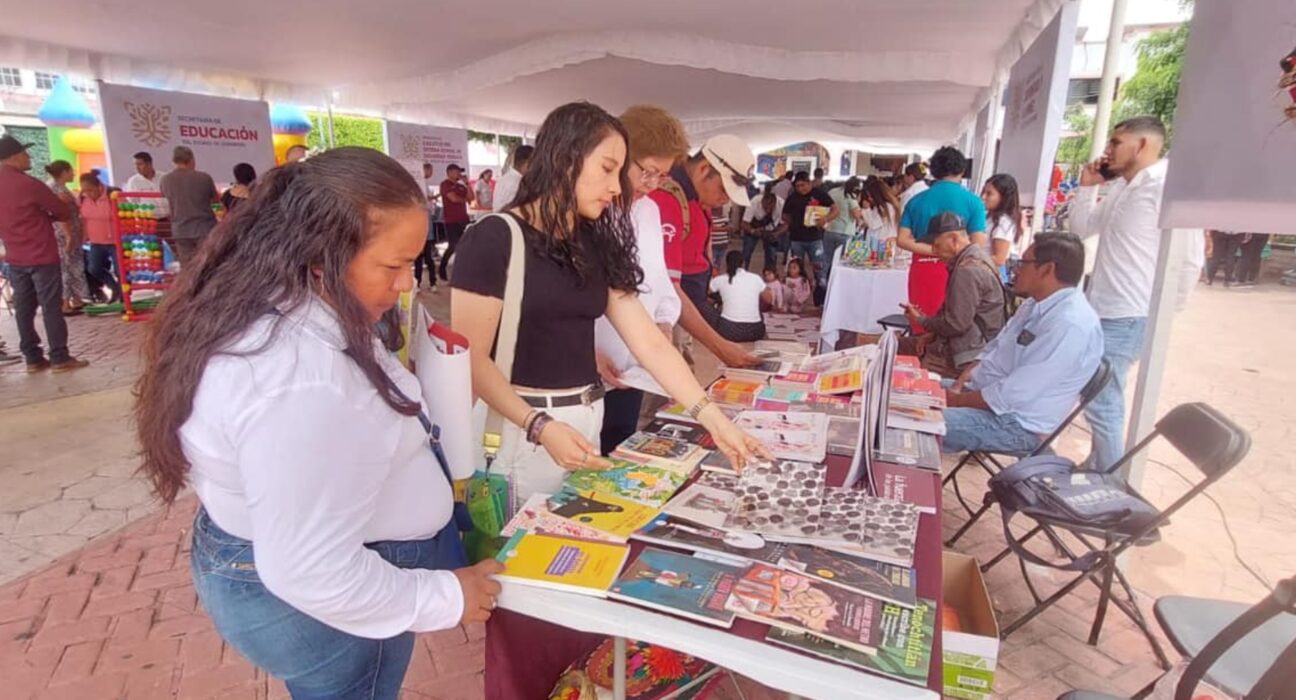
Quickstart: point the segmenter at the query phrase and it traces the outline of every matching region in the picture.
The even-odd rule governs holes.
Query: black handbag
[[[1009,521],[1019,512],[1043,521],[1057,521],[1078,527],[1134,536],[1156,520],[1159,515],[1157,509],[1131,492],[1120,474],[1076,470],[1072,460],[1054,455],[1041,455],[1026,458],[1000,472],[990,479],[989,486],[995,500],[1003,510],[1005,535],[1010,545],[1017,543],[1008,528]],[[1094,560],[1091,553],[1077,559],[1073,565],[1060,568],[1079,570],[1089,568]],[[1037,564],[1058,568],[1056,564],[1040,560],[1023,548],[1013,546],[1014,551]]]

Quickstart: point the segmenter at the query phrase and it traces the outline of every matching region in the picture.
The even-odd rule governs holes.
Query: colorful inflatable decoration
[[[286,104],[272,104],[270,114],[276,163],[281,165],[284,161],[287,149],[295,145],[307,146],[307,136],[312,129],[312,125],[309,118],[304,110],[298,106]]]
[[[37,116],[47,128],[51,160],[65,160],[72,164],[77,173],[84,173],[96,168],[100,169],[102,178],[107,179],[109,175],[105,155],[104,136],[101,128],[95,127],[96,117],[82,97],[72,87],[66,76],[58,76],[50,94],[39,110]]]

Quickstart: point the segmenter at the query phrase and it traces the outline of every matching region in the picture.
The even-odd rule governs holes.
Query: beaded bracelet
[[[524,434],[529,432],[531,426],[536,417],[541,413],[538,409],[532,409],[525,417],[521,424],[521,427]]]
[[[533,444],[539,444],[541,435],[545,426],[552,422],[553,418],[548,414],[544,412],[540,412],[532,421],[527,431],[527,441]]]

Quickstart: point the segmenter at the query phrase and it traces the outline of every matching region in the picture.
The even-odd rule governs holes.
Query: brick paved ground
[[[283,686],[267,679],[222,644],[196,603],[188,573],[188,531],[195,503],[187,498],[171,510],[144,515],[152,505],[125,506],[126,527],[66,554],[33,559],[14,565],[33,572],[0,586],[0,676],[4,698],[285,698]],[[1176,327],[1162,410],[1187,399],[1204,399],[1218,405],[1254,433],[1253,457],[1213,490],[1241,541],[1242,554],[1272,581],[1296,570],[1296,552],[1290,538],[1278,536],[1296,526],[1296,492],[1286,451],[1292,433],[1284,403],[1295,387],[1296,375],[1282,355],[1296,338],[1296,328],[1267,321],[1293,317],[1296,295],[1285,289],[1264,288],[1249,293],[1202,289]],[[131,365],[108,358],[76,384],[68,376],[46,384],[26,384],[29,378],[0,374],[1,406],[18,406],[0,413],[0,537],[0,565],[19,525],[33,502],[89,501],[88,517],[114,509],[96,507],[95,485],[103,485],[100,468],[123,480],[129,474],[131,445],[121,413]],[[1075,686],[1130,694],[1157,674],[1147,644],[1114,609],[1098,648],[1084,645],[1095,591],[1087,586],[1004,642],[996,694],[1008,698],[1051,698]],[[1184,592],[1254,601],[1264,589],[1232,563],[1231,549],[1211,504],[1186,510],[1166,531],[1163,541],[1130,557],[1129,575],[1148,596]],[[409,698],[481,698],[482,641],[480,628],[421,635],[404,693]],[[1008,562],[986,576],[1002,621],[1011,620],[1030,604],[1017,568]],[[997,518],[987,518],[957,548],[986,560],[1003,545]],[[1147,493],[1160,503],[1172,498],[1183,486],[1167,468],[1154,464],[1148,471]],[[85,321],[85,327],[126,348],[139,328],[110,320]],[[59,424],[81,425],[103,419],[104,442],[86,448],[84,434],[72,441]],[[1068,455],[1084,454],[1087,437],[1078,429],[1065,436],[1060,448]],[[947,534],[961,523],[956,504],[947,492]],[[22,460],[44,465],[24,477],[14,464],[18,445]],[[741,680],[747,700],[775,696]],[[1154,457],[1183,472],[1186,466],[1162,449]],[[984,479],[968,475],[968,491],[975,499]],[[40,479],[45,470],[59,476],[54,487]],[[731,686],[717,694],[725,700],[740,697]],[[0,323],[0,335],[11,339],[12,324]],[[64,473],[76,461],[95,464],[87,477],[84,464]],[[63,513],[63,505],[44,515]]]

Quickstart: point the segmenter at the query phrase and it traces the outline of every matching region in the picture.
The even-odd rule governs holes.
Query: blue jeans
[[[751,261],[755,250],[758,244],[762,245],[764,254],[764,266],[769,267],[777,267],[777,243],[768,241],[760,236],[743,235],[742,240],[742,246],[743,264],[746,269],[751,270]]]
[[[800,258],[804,263],[813,267],[815,276],[818,286],[822,286],[825,280],[825,272],[823,264],[823,256],[824,246],[823,241],[792,241],[790,247],[790,256]],[[810,270],[805,270],[809,274]]]
[[[840,247],[844,246],[850,238],[849,234],[825,231],[823,245],[823,257],[825,269],[825,277],[830,275],[836,250]]]
[[[198,596],[223,639],[257,666],[285,682],[294,700],[355,699],[397,699],[412,653],[416,636],[410,631],[385,640],[361,638],[338,630],[295,609],[269,591],[259,579],[254,562],[252,543],[225,532],[200,508],[194,523],[191,568]],[[375,542],[365,545],[399,568],[452,569],[468,565],[457,526],[452,522],[435,537],[427,540]]]
[[[1104,341],[1104,357],[1110,364],[1112,372],[1111,381],[1085,409],[1085,415],[1092,432],[1092,450],[1084,468],[1096,470],[1103,470],[1119,461],[1125,451],[1124,439],[1125,417],[1124,391],[1129,369],[1142,355],[1146,326],[1146,317],[1129,317],[1114,319],[1101,319]]]
[[[942,443],[942,452],[955,453],[973,450],[1000,454],[1023,455],[1035,450],[1042,440],[1040,436],[1025,429],[1011,415],[997,415],[991,411],[966,407],[954,407],[943,410],[947,431]]]

